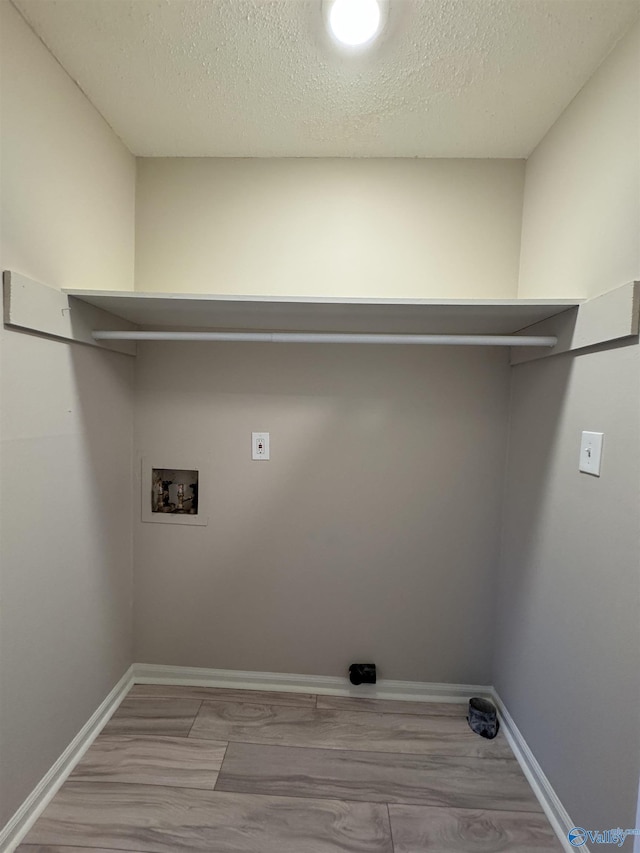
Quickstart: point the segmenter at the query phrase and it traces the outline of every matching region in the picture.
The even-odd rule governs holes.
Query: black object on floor
[[[350,682],[355,685],[366,684],[376,684],[376,664],[353,664],[349,666]]]
[[[469,714],[467,718],[470,727],[474,732],[487,739],[492,739],[496,737],[499,729],[499,723],[495,706],[490,701],[480,698],[473,697],[469,702]]]

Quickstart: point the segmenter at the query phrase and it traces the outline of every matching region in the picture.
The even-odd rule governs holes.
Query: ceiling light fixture
[[[370,44],[380,32],[383,24],[383,13],[380,0],[325,0],[326,19],[330,33],[342,44],[351,47],[359,47]]]

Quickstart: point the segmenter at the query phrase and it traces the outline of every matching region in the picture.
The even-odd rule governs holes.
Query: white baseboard
[[[133,684],[133,667],[130,667],[50,769],[4,827],[0,831],[0,853],[10,853],[16,849],[93,741]]]
[[[491,697],[498,709],[502,729],[522,769],[565,851],[569,853],[578,849],[583,853],[590,853],[589,848],[584,845],[578,848],[570,844],[567,833],[576,826],[570,817],[507,709],[494,688],[491,689]]]
[[[226,670],[145,664],[133,664],[133,682],[141,684],[157,684],[264,690],[280,692],[299,692],[330,695],[391,699],[402,701],[463,702],[474,696],[492,697],[492,688],[485,685],[474,685],[381,680],[374,685],[353,686],[346,677],[343,677]]]

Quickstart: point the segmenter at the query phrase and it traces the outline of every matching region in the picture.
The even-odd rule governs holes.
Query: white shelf
[[[72,305],[74,300],[79,300],[145,329],[183,329],[253,331],[282,331],[399,334],[476,334],[505,335],[514,333],[579,306],[581,300],[448,300],[318,299],[283,297],[256,297],[141,293],[117,291],[91,291],[65,290]]]
[[[223,296],[204,294],[137,293],[129,291],[57,290],[10,271],[4,271],[4,320],[7,327],[58,339],[107,348],[135,356],[136,342],[124,340],[96,340],[94,332],[132,333],[142,331],[274,333],[291,333],[393,336],[516,336],[556,338],[554,346],[511,345],[511,364],[628,339],[636,342],[640,323],[640,282],[631,282],[593,299],[519,300],[406,300]],[[473,344],[485,344],[489,341],[473,340]],[[412,343],[408,341],[386,341],[386,343]],[[445,343],[461,343],[450,339]]]

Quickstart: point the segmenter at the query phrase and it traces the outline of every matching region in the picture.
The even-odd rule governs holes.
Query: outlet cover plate
[[[269,461],[270,457],[270,434],[267,432],[252,432],[252,460],[257,461]]]

